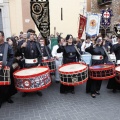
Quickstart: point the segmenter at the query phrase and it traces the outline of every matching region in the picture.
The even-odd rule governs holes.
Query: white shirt
[[[90,41],[89,43],[85,43],[85,40],[82,44],[81,49],[82,52],[85,52],[85,49],[90,46],[92,42]]]
[[[55,57],[55,56],[59,58],[62,58],[63,57],[63,53],[61,52],[62,53],[57,53],[57,49],[60,47],[58,45],[54,45],[56,46],[53,46],[52,52],[52,56]]]
[[[112,38],[112,43],[113,45],[118,43],[117,40],[116,36],[115,38]]]

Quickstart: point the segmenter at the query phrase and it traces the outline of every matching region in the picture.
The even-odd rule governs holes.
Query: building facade
[[[67,34],[71,34],[75,37],[77,37],[78,33],[79,19],[79,14],[84,14],[85,16],[86,10],[86,0],[49,0],[50,18],[50,34],[55,34],[56,32],[63,33],[63,37],[67,36],[65,35]],[[4,31],[6,35],[6,36],[15,35],[19,35],[20,31],[26,32],[27,30],[27,29],[31,28],[34,29],[37,33],[38,34],[39,32],[36,27],[31,17],[30,12],[30,0],[0,0],[1,1],[0,4],[0,29]],[[85,36],[84,34],[83,37]]]
[[[120,20],[120,0],[87,0],[87,11],[89,12],[96,13],[100,13],[101,9],[106,9],[106,5],[110,7],[113,11],[113,17],[111,19],[111,26],[109,31],[108,30],[108,34],[110,32],[113,32],[113,28],[114,24]]]
[[[7,37],[11,35],[11,31],[10,18],[9,4],[9,1],[7,0],[0,0],[0,30],[3,31],[4,31],[5,35],[5,37]]]

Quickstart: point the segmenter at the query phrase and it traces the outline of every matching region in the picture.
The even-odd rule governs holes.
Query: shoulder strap
[[[51,58],[47,48],[48,47],[44,46],[47,53],[49,60]]]
[[[36,45],[38,50],[42,57],[42,52],[38,43],[36,41]]]
[[[109,61],[113,64],[114,64],[112,60],[106,50],[104,46],[101,48],[103,48],[105,53],[106,53],[107,56]]]
[[[7,57],[8,51],[8,44],[6,42],[5,44],[3,56],[2,65],[2,67],[6,66]]]

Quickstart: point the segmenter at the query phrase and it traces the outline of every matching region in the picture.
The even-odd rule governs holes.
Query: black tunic
[[[120,90],[120,84],[116,82],[115,77],[113,78],[108,81],[107,88],[110,89],[117,90],[115,89]],[[114,52],[116,57],[116,61],[119,60],[120,60],[120,44],[118,43],[114,45],[113,46],[113,52]]]
[[[12,81],[14,80],[11,80],[11,85],[6,85],[0,86],[0,103],[1,103],[7,100],[14,94],[12,90],[11,91],[12,87],[12,84],[13,86]],[[6,66],[9,66],[11,69],[12,65],[14,58],[14,53],[12,47],[8,45],[8,51],[7,58],[7,62]],[[0,45],[0,61],[4,60],[3,59],[3,55],[4,51],[5,43],[1,44]]]
[[[59,46],[58,50],[57,48],[57,53],[59,53],[63,52],[63,64],[65,64],[78,61],[80,60],[80,57],[73,44],[71,45],[63,46]],[[68,86],[61,84],[60,87],[60,93],[63,93],[70,92],[74,91],[74,86]]]
[[[42,52],[42,56],[45,57],[47,56],[47,57],[52,57],[51,51],[50,48],[48,46],[41,46],[41,52]],[[47,53],[47,51],[49,52]],[[48,55],[48,54],[50,54]],[[50,58],[49,58],[50,59]]]
[[[105,58],[101,60],[92,60],[92,65],[96,65],[103,64],[108,62],[108,58],[102,46],[97,46],[94,48],[92,44],[91,46],[85,49],[85,51],[90,53],[92,55],[101,55]],[[95,94],[97,90],[98,92],[100,90],[102,81],[100,80],[93,80],[89,78],[86,85],[86,92],[91,92],[91,94]]]
[[[27,59],[33,59],[38,58],[38,63],[28,64],[25,63],[25,67],[28,67],[26,68],[36,66],[41,63],[42,57],[42,56],[41,52],[39,52],[38,47],[39,47],[41,50],[40,44],[38,42],[34,41],[32,41],[28,40],[27,42],[27,46],[23,48],[21,48],[21,46],[24,42],[25,41],[20,41],[22,42],[18,44],[20,44],[18,47],[19,51],[23,53],[26,60]],[[38,46],[37,48],[37,43],[38,45]]]

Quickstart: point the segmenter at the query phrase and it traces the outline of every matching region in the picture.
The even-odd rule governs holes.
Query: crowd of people
[[[76,38],[72,38],[74,37],[70,34],[67,35],[66,38],[60,37],[62,36],[58,34],[57,39],[58,44],[54,46],[52,50],[49,46],[50,40],[51,39],[47,40],[45,39],[39,34],[38,36],[36,35],[34,30],[30,29],[26,33],[20,32],[19,38],[18,36],[14,36],[10,37],[5,40],[4,32],[0,30],[0,57],[1,65],[2,65],[6,41],[8,44],[8,49],[6,66],[10,66],[10,72],[11,84],[9,85],[0,85],[0,108],[2,104],[2,103],[7,101],[9,103],[13,103],[13,100],[11,100],[11,96],[17,93],[14,83],[13,73],[16,69],[16,66],[13,65],[16,63],[18,64],[17,68],[21,69],[24,68],[29,68],[37,66],[41,66],[41,63],[43,59],[54,59],[55,61],[56,68],[55,75],[55,82],[60,84],[60,92],[61,94],[65,94],[70,93],[75,94],[75,87],[73,86],[69,86],[61,84],[60,82],[60,78],[58,68],[63,64],[71,63],[74,62],[78,62],[82,60],[81,55],[86,53],[87,52],[91,54],[92,56],[92,65],[107,64],[109,61],[108,56],[105,51],[105,50],[110,54],[114,53],[116,57],[116,65],[120,64],[120,35],[117,36],[113,35],[110,39],[107,35],[103,38],[100,33],[99,35],[95,37],[91,37],[87,36],[85,40],[81,41],[78,37]],[[88,80],[86,84],[86,93],[90,93],[91,97],[95,98],[97,93],[99,96],[102,82],[102,80],[97,81],[90,78],[88,78]],[[107,87],[108,89],[112,89],[114,93],[115,92],[120,89],[120,84],[116,81],[115,77],[110,79],[109,79]],[[37,95],[42,96],[42,92],[40,91],[36,91]],[[24,98],[28,93],[23,92],[22,95]],[[102,59],[99,58],[99,56],[102,56]],[[77,51],[75,47],[75,45],[77,47]]]

